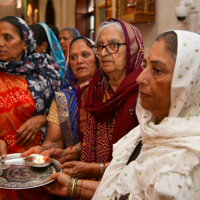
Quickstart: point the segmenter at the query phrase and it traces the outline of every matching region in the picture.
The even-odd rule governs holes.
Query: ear
[[[47,52],[46,51],[48,47],[48,45],[47,41],[44,41],[41,45],[43,52]]]
[[[27,49],[25,41],[23,41],[23,50],[26,51]]]

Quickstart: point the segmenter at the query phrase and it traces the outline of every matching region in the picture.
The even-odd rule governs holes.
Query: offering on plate
[[[45,163],[45,160],[43,158],[45,157],[41,156],[36,156],[34,157],[33,158],[33,162],[36,163]]]
[[[60,166],[60,163],[52,158],[53,159],[49,159],[45,160],[44,159],[43,155],[37,154],[32,154],[28,157],[21,157],[21,153],[17,153],[15,154],[7,154],[7,157],[3,159],[0,156],[0,188],[7,189],[17,190],[20,189],[29,189],[43,186],[50,183],[54,181],[55,180],[47,181],[49,182],[45,181],[53,174],[62,171],[59,166]]]
[[[29,166],[36,167],[45,167],[49,165],[50,165],[50,164],[52,160],[49,158],[46,160],[44,160],[44,156],[42,155],[36,154],[32,154],[27,158],[25,160],[28,164]]]

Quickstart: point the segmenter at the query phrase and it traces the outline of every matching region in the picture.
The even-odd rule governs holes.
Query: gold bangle
[[[76,179],[74,178],[72,187],[71,192],[71,200],[73,197],[73,193],[75,182]]]
[[[76,178],[75,181],[74,189],[73,194],[73,200],[75,200],[76,192],[76,190],[78,178]]]
[[[81,157],[80,156],[80,152],[74,147],[72,147],[75,152],[76,152],[77,158]]]

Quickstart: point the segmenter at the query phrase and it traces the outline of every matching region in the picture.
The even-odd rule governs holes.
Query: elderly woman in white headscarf
[[[200,35],[186,31],[169,31],[163,33],[158,37],[146,56],[144,70],[137,79],[140,94],[137,105],[137,113],[140,125],[134,129],[114,145],[113,159],[110,165],[107,169],[99,186],[92,200],[107,199],[118,199],[122,200],[129,199],[133,200],[182,199],[199,199],[200,193],[199,187],[200,183],[200,169],[199,165],[200,161],[200,102]],[[132,153],[132,157],[136,157],[137,152],[134,148],[138,151],[139,147],[137,144],[141,144],[140,140],[142,140],[142,147],[138,157],[134,160],[129,159]]]

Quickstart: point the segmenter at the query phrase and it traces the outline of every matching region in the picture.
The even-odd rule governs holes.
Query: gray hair
[[[74,38],[81,35],[79,34],[78,30],[74,29],[76,28],[70,27],[66,27],[62,29],[61,30],[60,32],[64,31],[68,31],[71,37]]]
[[[96,38],[96,42],[95,40],[96,44],[99,39],[101,32],[103,29],[108,27],[112,25],[115,25],[118,31],[122,33],[123,35],[123,39],[125,42],[125,38],[123,29],[120,23],[120,22],[113,20],[108,20],[110,21],[106,21],[102,22],[100,26],[97,31],[98,31],[97,37]]]
[[[164,40],[165,44],[165,48],[171,55],[175,62],[175,60],[176,60],[178,44],[177,39],[177,34],[173,31],[168,31],[161,33],[156,39],[156,41]]]

